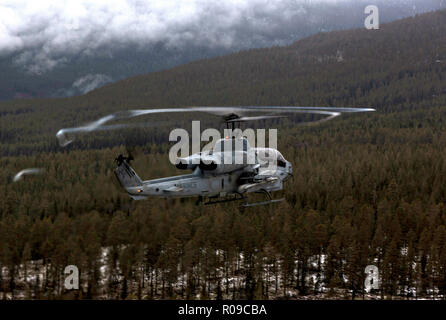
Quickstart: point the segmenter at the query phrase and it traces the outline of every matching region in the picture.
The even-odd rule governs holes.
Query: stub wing
[[[243,193],[253,190],[251,189],[256,189],[268,187],[269,185],[273,185],[279,181],[279,178],[276,176],[264,176],[261,178],[259,178],[257,182],[243,184],[239,186],[238,191],[239,193]]]

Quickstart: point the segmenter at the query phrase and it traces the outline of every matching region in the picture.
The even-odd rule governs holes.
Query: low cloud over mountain
[[[52,77],[51,72],[58,69],[63,70],[63,83],[72,83],[78,79],[89,75],[104,74],[108,78],[120,78],[139,73],[157,70],[196,59],[248,48],[287,44],[305,36],[321,31],[360,27],[365,19],[364,8],[371,2],[367,0],[231,0],[218,2],[203,0],[179,1],[175,0],[155,1],[127,0],[80,0],[68,1],[44,0],[40,1],[4,0],[0,5],[0,66],[5,63],[13,65],[11,71],[27,75]],[[379,6],[382,23],[418,13],[446,7],[446,0],[378,0],[373,3]],[[36,89],[30,95],[52,95],[45,89]],[[111,62],[106,66],[99,66],[90,62],[95,59]],[[128,58],[126,51],[136,52],[138,59]],[[66,72],[73,63],[78,66],[75,71]],[[21,87],[21,78],[17,77],[17,84]],[[15,92],[14,87],[7,92]],[[30,88],[28,83],[25,91]]]

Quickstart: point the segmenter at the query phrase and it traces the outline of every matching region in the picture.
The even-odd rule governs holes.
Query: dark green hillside
[[[382,25],[379,31],[356,30],[319,34],[297,42],[290,46],[246,51],[219,58],[195,62],[166,71],[131,78],[75,98],[16,101],[0,103],[0,297],[67,298],[203,298],[254,298],[263,299],[313,297],[367,298],[364,291],[365,267],[373,263],[380,269],[381,287],[373,294],[383,298],[446,298],[446,90],[446,10]],[[83,135],[65,150],[57,145],[55,134],[59,128],[83,124],[112,112],[128,108],[197,105],[236,105],[240,104],[371,106],[377,109],[376,113],[346,115],[316,126],[300,126],[286,119],[266,124],[279,128],[279,149],[294,166],[294,177],[282,192],[287,200],[272,208],[253,208],[242,213],[232,204],[213,207],[196,206],[193,200],[165,201],[157,198],[135,203],[113,185],[113,160],[127,142],[136,143],[144,154],[134,162],[135,170],[145,179],[179,173],[167,160],[169,125],[152,130],[124,130]],[[76,264],[82,271],[82,290],[73,292],[64,291],[62,273],[67,264]],[[22,182],[12,183],[15,172],[28,167],[42,167],[45,171],[41,176],[27,176]],[[180,116],[169,118],[176,125],[190,125]],[[25,283],[26,273],[44,275]]]

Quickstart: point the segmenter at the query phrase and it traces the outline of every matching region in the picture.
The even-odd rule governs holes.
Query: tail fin
[[[128,188],[132,188],[140,186],[144,185],[143,184],[143,182],[136,173],[129,165],[126,160],[122,160],[118,165],[117,169],[115,170],[115,174],[118,180],[122,187],[129,191]]]

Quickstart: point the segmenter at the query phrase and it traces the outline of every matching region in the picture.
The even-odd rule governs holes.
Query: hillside
[[[446,295],[446,164],[444,156],[446,149],[446,11],[439,11],[383,25],[380,31],[354,30],[318,34],[287,46],[245,51],[218,58],[198,61],[165,71],[130,78],[74,98],[10,101],[0,103],[0,298],[216,299],[387,298],[392,299],[433,298],[444,299]],[[293,165],[294,177],[277,196],[287,200],[268,208],[259,206],[240,213],[234,203],[214,206],[196,206],[194,199],[167,201],[155,198],[140,202],[131,201],[114,183],[114,157],[125,151],[123,144],[136,144],[141,154],[132,165],[143,179],[166,176],[180,173],[168,161],[168,133],[173,126],[189,126],[191,117],[160,117],[155,120],[170,120],[173,125],[155,128],[94,132],[83,135],[67,148],[58,146],[55,134],[59,128],[83,124],[115,111],[137,107],[159,107],[197,105],[235,105],[240,104],[364,106],[377,108],[375,113],[347,115],[316,126],[297,126],[299,118],[274,120],[264,125],[279,128],[279,150]],[[63,269],[71,263],[81,269],[81,290],[68,291],[63,288]],[[366,295],[364,290],[365,266],[377,265],[381,278],[379,290]],[[43,168],[43,173],[13,183],[14,174],[25,168]]]
[[[246,51],[218,58],[195,62],[164,72],[160,72],[132,78],[106,86],[87,95],[90,101],[103,99],[112,105],[173,105],[216,104],[227,105],[231,104],[310,105],[359,105],[370,104],[383,111],[389,108],[394,110],[439,95],[444,95],[445,82],[444,73],[446,66],[446,10],[414,17],[383,25],[379,31],[359,29],[318,34],[296,42],[289,46]]]

